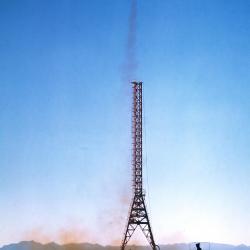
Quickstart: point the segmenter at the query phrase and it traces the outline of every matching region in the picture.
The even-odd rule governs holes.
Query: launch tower
[[[139,226],[149,243],[153,250],[160,248],[155,243],[146,207],[145,200],[145,194],[143,191],[143,173],[142,150],[142,82],[137,82],[132,82],[133,90],[133,102],[132,125],[132,136],[133,144],[132,142],[133,150],[132,160],[133,174],[133,195],[127,223],[123,241],[122,242],[121,250],[124,250],[126,246],[133,234],[137,227]]]

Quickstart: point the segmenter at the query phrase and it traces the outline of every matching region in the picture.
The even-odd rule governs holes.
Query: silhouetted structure
[[[132,157],[133,177],[133,190],[134,192],[130,209],[130,211],[124,237],[121,248],[121,250],[124,250],[127,244],[137,227],[139,226],[144,234],[149,243],[153,250],[159,248],[155,243],[150,224],[148,214],[146,209],[145,200],[145,195],[143,192],[142,152],[142,82],[136,82],[132,82],[133,86],[133,113],[132,117],[133,123],[132,129],[133,143],[133,153]]]
[[[200,243],[196,243],[196,250],[202,250],[201,246],[200,248]]]

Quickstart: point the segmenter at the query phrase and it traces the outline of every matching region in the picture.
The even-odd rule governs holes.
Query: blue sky
[[[1,0],[0,5],[0,29],[1,33],[0,50],[0,157],[0,218],[1,222],[0,245],[27,239],[34,239],[43,242],[52,241],[87,241],[107,244],[120,242],[122,238],[130,199],[131,107],[130,85],[122,77],[126,51],[130,2],[125,0],[57,1]],[[248,0],[230,1],[138,0],[136,57],[138,61],[138,69],[135,77],[144,82],[144,139],[145,186],[149,200],[149,210],[156,241],[160,243],[203,241],[250,244],[249,238],[250,230],[249,222],[250,158],[249,150],[250,132],[250,86],[250,42],[250,4]]]

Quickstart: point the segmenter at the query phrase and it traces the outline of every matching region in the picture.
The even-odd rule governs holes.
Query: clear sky
[[[131,105],[130,85],[122,77],[126,51],[130,0],[0,0],[0,219],[0,245],[26,240],[67,242],[72,241],[87,241],[105,244],[118,244],[122,239],[130,201]],[[137,79],[144,81],[144,129],[145,133],[144,148],[145,186],[149,200],[148,208],[156,242],[164,243],[200,241],[250,244],[250,149],[249,145],[250,139],[250,0],[138,0],[136,57],[138,61]]]

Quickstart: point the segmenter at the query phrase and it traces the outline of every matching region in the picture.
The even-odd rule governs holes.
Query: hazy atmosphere
[[[54,241],[59,243],[82,242],[120,245],[124,233],[131,197],[131,118],[132,94],[130,80],[143,80],[143,124],[144,138],[143,142],[144,182],[148,211],[156,242],[161,244],[200,241],[250,245],[250,125],[250,0],[35,0],[0,0],[0,222],[0,246],[24,240],[33,240],[43,243]],[[135,244],[148,244],[139,231],[133,239]]]

